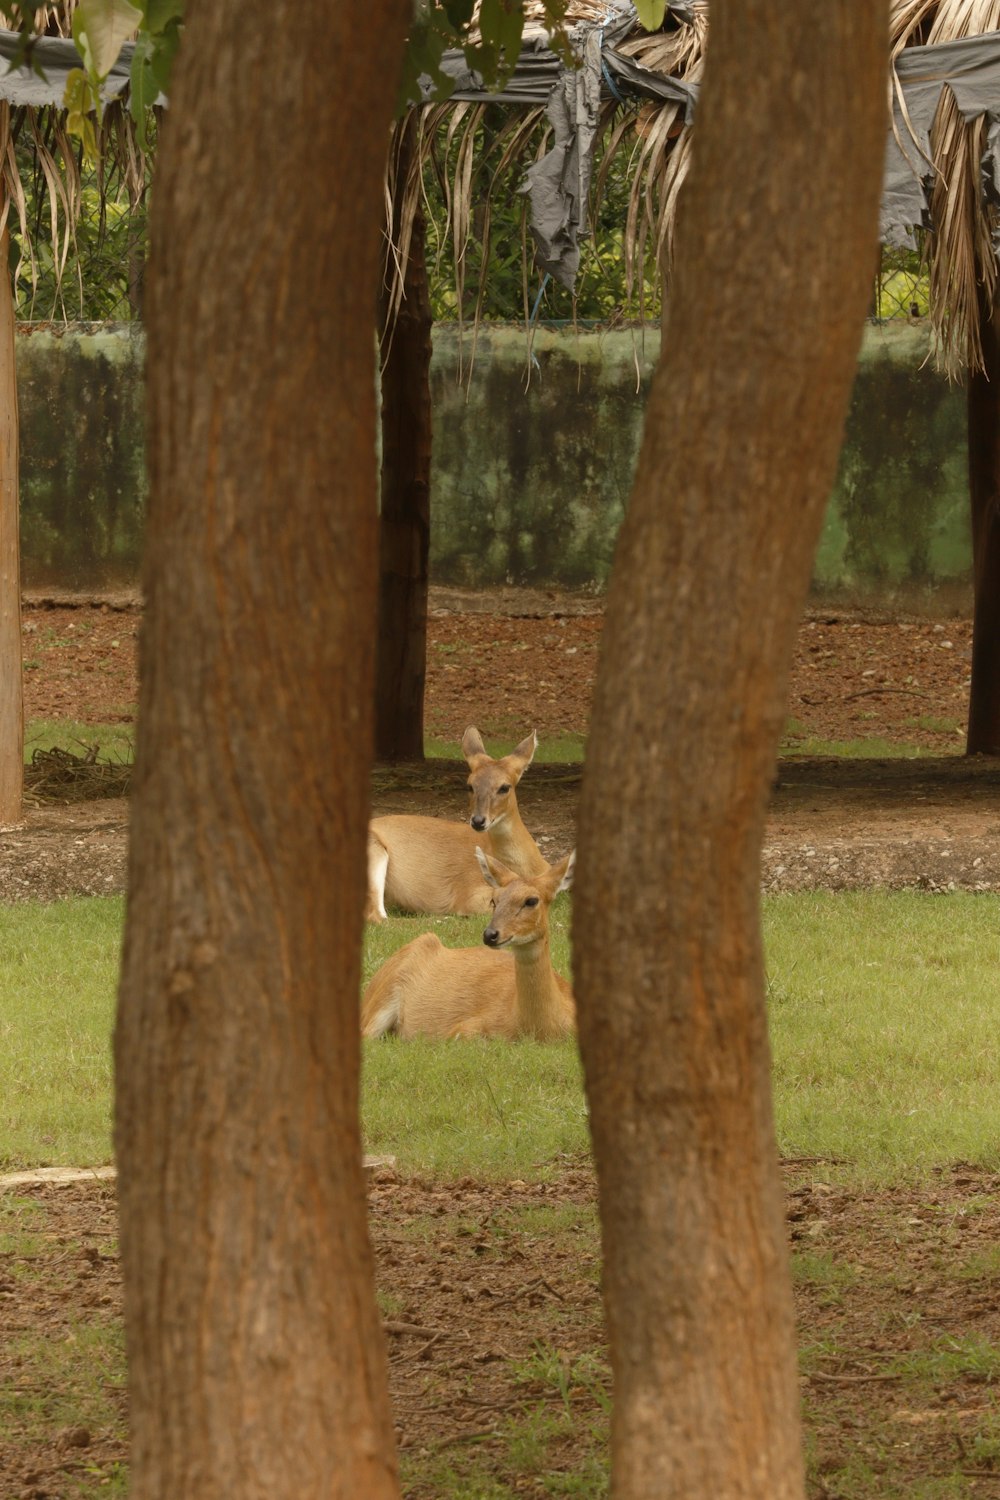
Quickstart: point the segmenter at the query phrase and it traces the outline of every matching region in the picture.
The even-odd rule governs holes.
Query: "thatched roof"
[[[628,294],[640,317],[644,268],[652,261],[668,277],[677,204],[689,164],[697,95],[709,26],[709,0],[669,3],[661,31],[648,35],[627,0],[570,0],[565,21],[581,68],[568,71],[547,43],[542,5],[529,0],[519,66],[500,94],[488,95],[459,53],[445,55],[443,67],[456,82],[450,99],[418,105],[418,151],[406,184],[395,182],[391,154],[386,198],[401,194],[394,291],[397,307],[416,207],[425,196],[424,173],[435,172],[443,190],[446,223],[438,228],[452,241],[460,316],[473,226],[473,177],[482,173],[489,185],[479,197],[479,235],[489,245],[491,196],[517,171],[530,197],[534,263],[571,287],[576,270],[577,244],[603,194],[611,162],[625,153],[630,182],[622,244]],[[918,246],[927,261],[939,361],[950,373],[982,363],[977,329],[979,287],[992,294],[1000,245],[996,205],[1000,200],[1000,0],[891,0],[893,131],[887,143],[887,184],[882,233],[885,244]],[[505,106],[501,124],[495,124],[497,103]]]

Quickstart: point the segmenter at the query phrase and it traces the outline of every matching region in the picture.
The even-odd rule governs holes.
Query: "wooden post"
[[[9,236],[5,229],[0,238],[0,827],[16,824],[22,817],[23,775],[23,712],[22,645],[19,546],[18,406],[16,385],[13,294],[8,266]],[[0,112],[0,134],[5,140],[9,124],[9,107],[5,104]]]
[[[380,282],[379,329],[381,336],[382,452],[376,669],[375,758],[382,763],[423,760],[423,709],[425,678],[430,526],[431,407],[429,382],[432,320],[425,259],[423,210],[418,208],[414,221],[404,279],[404,297],[393,326],[388,329],[391,252],[387,251]],[[394,241],[399,233],[403,195],[416,151],[417,120],[413,112],[398,130],[392,232]]]
[[[967,743],[967,754],[1000,755],[1000,426],[1000,303],[995,295],[991,303],[982,292],[980,299],[980,332],[985,368],[968,376],[968,451],[973,551],[974,607],[972,663]]]

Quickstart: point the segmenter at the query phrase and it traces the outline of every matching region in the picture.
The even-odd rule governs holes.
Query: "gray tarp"
[[[526,107],[545,105],[554,130],[549,154],[528,170],[523,190],[531,196],[531,225],[541,266],[572,290],[579,262],[579,238],[587,233],[586,202],[592,167],[595,130],[601,99],[675,101],[683,106],[685,122],[690,123],[697,100],[697,87],[653,72],[617,52],[617,45],[636,24],[636,12],[628,0],[610,0],[603,24],[582,24],[573,30],[574,49],[582,61],[579,70],[567,69],[547,46],[544,32],[527,38],[514,72],[503,91],[492,96],[459,52],[445,53],[442,69],[457,81],[453,98],[475,102],[497,101]],[[1000,31],[938,45],[906,48],[897,60],[892,129],[888,136],[880,226],[881,238],[888,245],[914,246],[914,229],[929,224],[929,132],[943,87],[949,86],[966,122],[985,115],[989,126],[982,164],[982,188],[988,201],[1000,207]],[[689,6],[678,0],[667,11],[681,22],[690,20]],[[994,248],[1000,260],[1000,224],[994,234]],[[426,79],[425,98],[433,98],[430,82]]]
[[[82,67],[82,61],[74,43],[58,38],[39,37],[32,44],[32,54],[45,76],[41,76],[29,66],[10,68],[19,44],[18,34],[0,29],[0,99],[16,107],[26,106],[31,107],[62,106],[68,74],[72,69]],[[129,84],[133,45],[126,44],[102,89],[102,96],[106,101],[119,96]]]
[[[570,32],[574,51],[581,63],[578,68],[567,68],[551,49],[544,31],[527,36],[515,69],[502,90],[492,93],[484,87],[479,75],[469,70],[463,52],[445,52],[440,69],[456,82],[451,99],[470,102],[495,102],[530,107],[545,106],[553,129],[554,143],[544,158],[527,170],[523,191],[530,195],[532,231],[541,265],[572,291],[579,263],[579,238],[587,233],[587,199],[593,163],[594,141],[602,94],[623,100],[642,98],[675,102],[682,106],[686,123],[692,118],[698,87],[656,73],[617,52],[617,46],[636,25],[636,12],[629,0],[609,0],[606,18],[602,24],[581,23]],[[424,100],[433,100],[433,83],[427,78],[420,80]],[[689,18],[688,6],[680,3],[669,8],[682,19]]]
[[[930,131],[943,87],[948,86],[966,123],[984,115],[988,122],[986,150],[982,159],[983,190],[991,202],[1000,202],[1000,158],[996,125],[1000,112],[1000,32],[991,32],[938,45],[904,49],[897,60],[893,104],[893,129],[888,137],[879,232],[884,244],[914,246],[913,228],[929,225],[929,201],[927,186],[934,174],[930,162]],[[1000,249],[995,231],[994,252]]]
[[[618,45],[636,24],[636,12],[629,0],[609,0],[604,23],[577,25],[572,34],[574,49],[581,60],[580,69],[567,69],[539,31],[526,36],[514,74],[501,92],[490,94],[459,52],[445,53],[441,69],[456,81],[453,99],[546,107],[553,126],[554,143],[546,156],[528,170],[524,191],[530,195],[532,228],[543,267],[572,290],[579,261],[579,238],[587,233],[586,206],[593,161],[594,139],[601,99],[673,101],[683,106],[685,121],[690,123],[697,100],[697,87],[653,72],[618,52]],[[943,87],[950,87],[964,120],[986,117],[987,137],[982,163],[982,188],[988,201],[1000,207],[1000,31],[938,45],[905,49],[897,60],[893,94],[893,128],[888,137],[881,215],[881,237],[885,244],[913,246],[915,229],[929,223],[929,133]],[[61,106],[68,72],[81,64],[74,44],[62,39],[38,38],[32,52],[45,76],[26,66],[10,69],[19,42],[16,34],[0,30],[0,69],[5,59],[9,67],[0,73],[0,98],[16,106]],[[116,98],[127,88],[133,48],[127,43],[103,88],[104,98]],[[678,0],[667,11],[681,22],[691,19],[688,5]],[[425,100],[434,97],[429,80],[422,80]],[[1000,224],[994,234],[994,249],[1000,259]]]

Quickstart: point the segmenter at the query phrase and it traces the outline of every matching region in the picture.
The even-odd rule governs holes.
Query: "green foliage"
[[[160,94],[167,95],[174,60],[179,46],[183,20],[183,0],[145,0],[145,19],[137,39],[131,67],[130,107],[138,129],[140,143],[144,148],[147,143],[148,111]]]
[[[641,23],[648,32],[654,32],[658,30],[663,22],[666,10],[666,0],[635,0],[636,8]]]
[[[31,243],[16,254],[21,239],[16,221],[9,226],[14,245],[11,260],[16,316],[22,320],[69,317],[96,322],[125,322],[140,317],[141,284],[146,253],[148,214],[146,198],[132,206],[125,191],[109,181],[102,190],[98,168],[85,160],[81,165],[80,212],[71,229],[64,267],[59,272],[64,250],[61,238],[54,242],[44,176],[33,169],[30,147],[21,143],[18,148],[18,161],[27,201]]]
[[[83,68],[72,70],[66,85],[67,130],[81,141],[86,160],[95,161],[97,152],[92,116],[101,117],[101,87],[129,37],[137,36],[131,70],[130,109],[137,128],[140,144],[146,146],[148,111],[160,93],[167,91],[183,24],[183,0],[140,0],[136,6],[129,0],[81,0],[73,16],[73,39],[83,60]]]
[[[478,38],[468,38],[473,16],[473,0],[419,0],[405,53],[399,95],[399,114],[422,98],[418,80],[423,74],[431,79],[436,100],[443,101],[453,92],[453,82],[441,69],[442,56],[449,50],[463,50],[468,68],[479,74],[487,85],[501,89],[518,61],[525,18],[522,0],[482,0],[478,18]],[[553,47],[568,59],[571,55],[563,24],[568,0],[546,0],[545,12]]]
[[[437,321],[471,321],[477,313],[486,322],[523,321],[526,313],[541,321],[615,322],[623,313],[649,319],[659,317],[660,299],[655,255],[648,245],[643,277],[630,300],[622,247],[630,197],[629,152],[620,149],[610,164],[601,202],[592,202],[590,233],[580,240],[580,264],[574,294],[548,276],[535,263],[534,244],[527,227],[528,200],[521,191],[524,167],[516,162],[498,171],[511,124],[509,112],[496,105],[487,109],[477,129],[472,154],[473,170],[469,186],[470,243],[457,249],[454,242],[454,205],[443,184],[456,182],[462,133],[441,130],[432,170],[425,172],[428,268],[432,314]],[[540,147],[548,127],[542,120],[531,143]],[[521,162],[532,155],[530,146],[518,157]],[[600,144],[593,179],[599,176]]]
[[[929,312],[930,294],[929,275],[922,252],[884,247],[882,252],[875,292],[873,312],[876,319],[881,322],[897,319],[925,318]]]

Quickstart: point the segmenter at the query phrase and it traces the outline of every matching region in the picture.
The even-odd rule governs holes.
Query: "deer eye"
[[[536,896],[529,896],[523,903],[524,907],[537,907],[539,903],[539,898]]]
[[[505,783],[499,786],[497,790],[497,795],[504,795],[510,792],[511,788],[510,785]]]
[[[467,783],[467,788],[470,793],[474,792],[474,787],[471,781]]]

